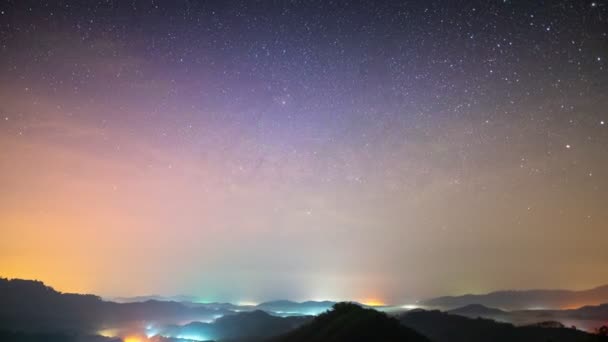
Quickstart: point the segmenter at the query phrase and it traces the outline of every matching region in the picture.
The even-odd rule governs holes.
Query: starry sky
[[[91,292],[106,296],[156,294],[192,294],[206,301],[260,301],[280,298],[373,300],[398,304],[431,296],[515,288],[588,288],[608,282],[608,185],[608,1],[585,1],[29,1],[13,0],[0,3],[0,276],[42,280],[62,291]]]

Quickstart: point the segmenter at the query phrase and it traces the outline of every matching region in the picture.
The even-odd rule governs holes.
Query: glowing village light
[[[138,335],[130,335],[123,338],[123,342],[145,342],[149,340],[145,337]]]
[[[382,301],[377,299],[368,299],[364,301],[361,303],[367,306],[374,307],[386,306],[385,305],[387,304]]]
[[[401,306],[401,308],[408,310],[411,310],[420,308],[421,307],[415,304],[406,304]]]
[[[158,331],[154,329],[149,329],[151,330],[147,330],[145,334],[147,338],[150,338],[155,336],[158,335],[159,331]]]
[[[194,341],[207,341],[211,339],[199,334],[180,334],[174,337],[187,340]]]
[[[118,336],[118,329],[102,329],[97,332],[97,336],[98,335],[109,338],[114,338]]]
[[[251,301],[240,301],[236,303],[238,304],[236,305],[241,306],[257,306],[259,303]]]

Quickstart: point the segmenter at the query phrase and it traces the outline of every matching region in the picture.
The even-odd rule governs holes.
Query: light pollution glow
[[[147,342],[148,340],[149,339],[145,336],[139,335],[129,335],[123,338],[122,337],[123,342]]]
[[[386,303],[380,300],[376,299],[367,299],[361,302],[361,303],[367,306],[377,307],[386,305]]]
[[[213,2],[142,4],[137,9],[100,2],[93,13],[84,1],[66,6],[40,6],[18,1],[2,9],[0,75],[0,276],[41,280],[61,291],[99,294],[106,297],[151,294],[189,294],[213,301],[327,298],[401,304],[417,298],[511,288],[589,288],[608,281],[606,248],[608,188],[607,62],[602,9],[575,2],[570,9],[525,3],[479,1],[474,14],[450,3],[407,2],[398,12],[386,2],[363,2],[335,7],[329,2],[310,10],[304,2],[240,4],[237,16],[231,7]]]

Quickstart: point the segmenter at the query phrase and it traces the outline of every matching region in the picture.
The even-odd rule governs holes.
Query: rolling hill
[[[395,319],[375,310],[362,307],[352,303],[339,303],[334,305],[332,309],[316,317],[309,323],[271,341],[276,342],[367,342],[375,341],[393,342],[425,342],[430,340],[418,333],[402,325]]]

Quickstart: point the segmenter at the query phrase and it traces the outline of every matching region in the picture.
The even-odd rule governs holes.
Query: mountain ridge
[[[362,342],[372,341],[395,342],[429,342],[428,338],[413,330],[401,324],[396,319],[376,310],[363,307],[351,302],[336,303],[331,309],[321,314],[308,323],[282,336],[269,340],[269,342],[324,342],[328,341],[337,342]]]
[[[573,290],[553,289],[545,290],[541,289],[523,290],[503,290],[490,292],[483,294],[469,294],[453,296],[441,296],[421,301],[420,304],[424,306],[441,308],[446,309],[453,309],[472,304],[479,304],[490,307],[506,310],[547,309],[554,309],[577,308],[586,305],[596,305],[604,303],[608,303],[608,285],[602,285],[596,287],[584,290]]]

